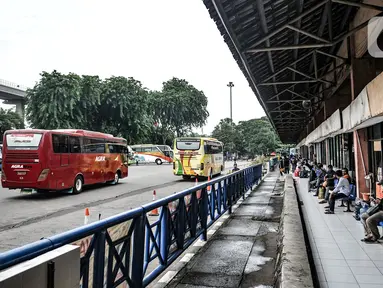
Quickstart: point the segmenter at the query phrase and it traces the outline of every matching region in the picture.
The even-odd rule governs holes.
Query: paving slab
[[[235,215],[236,217],[241,216],[258,217],[262,217],[266,211],[267,205],[260,205],[254,204],[252,205],[242,205],[235,211]]]
[[[251,236],[256,236],[262,224],[263,223],[259,221],[255,221],[250,218],[251,219],[236,218],[232,218],[227,221],[227,224],[223,227],[222,227],[217,231],[217,235],[230,235]]]

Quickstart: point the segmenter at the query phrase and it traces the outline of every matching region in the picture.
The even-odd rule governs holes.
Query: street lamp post
[[[231,121],[233,121],[232,114],[232,87],[234,87],[234,86],[233,82],[228,82],[230,83],[226,85],[230,88],[230,117]]]

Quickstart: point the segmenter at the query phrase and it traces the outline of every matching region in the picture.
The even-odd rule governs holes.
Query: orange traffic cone
[[[210,191],[211,190],[211,186],[209,186],[211,185],[207,186],[207,191]],[[211,180],[210,175],[208,177],[208,182]]]
[[[85,208],[85,214],[84,221],[84,225],[87,225],[89,222],[90,215],[89,208]]]
[[[149,214],[149,216],[157,216],[159,215],[158,208],[154,208]],[[157,200],[156,199],[156,192],[154,189],[153,194],[153,201]]]

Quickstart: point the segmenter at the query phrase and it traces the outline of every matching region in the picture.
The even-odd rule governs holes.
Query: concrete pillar
[[[355,165],[355,169],[357,189],[359,198],[363,198],[362,197],[361,193],[369,193],[369,189],[366,185],[364,177],[369,173],[368,150],[368,141],[367,128],[363,128],[354,132],[354,145]]]
[[[368,147],[368,143],[367,128],[363,128],[354,132],[353,138],[354,142],[354,150],[355,172],[358,195],[358,197],[361,197],[361,193],[368,193],[369,191],[366,185],[364,177],[369,174]],[[351,67],[352,71],[350,75],[351,91],[351,100],[354,100],[369,82],[373,80],[376,76],[375,58],[369,59],[352,59],[351,63],[352,63]]]
[[[15,101],[16,109],[16,113],[18,113],[22,118],[23,120],[24,118],[24,112],[25,108],[24,101],[17,101],[16,103]]]
[[[18,113],[25,122],[25,112],[24,114],[25,108],[25,101],[23,100],[15,100],[11,99],[13,100],[6,100],[5,99],[4,104],[15,105],[16,107],[16,113]]]

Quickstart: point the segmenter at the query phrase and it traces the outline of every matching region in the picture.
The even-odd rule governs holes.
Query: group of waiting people
[[[314,192],[315,190],[314,196],[318,196],[319,192],[319,189],[325,189],[325,198],[318,203],[323,204],[328,203],[329,205],[325,207],[325,214],[334,214],[336,200],[340,199],[344,199],[348,198],[351,192],[350,186],[351,182],[351,178],[346,167],[341,170],[335,171],[332,165],[328,165],[327,170],[324,170],[323,165],[320,163],[314,165],[313,169],[314,173],[311,174],[315,176],[310,183],[313,187]],[[335,179],[337,179],[337,184],[335,184]]]
[[[334,171],[332,165],[328,165],[325,171],[322,164],[314,164],[312,176],[310,183],[314,192],[314,196],[318,196],[319,189],[325,189],[325,199],[319,201],[319,204],[323,204],[327,203],[329,204],[326,208],[325,214],[334,214],[335,201],[339,199],[347,199],[351,192],[350,185],[352,180],[346,167],[341,170]],[[361,221],[364,227],[365,237],[361,241],[368,243],[379,243],[378,240],[380,235],[378,227],[379,223],[383,221],[383,201],[380,199],[375,199],[371,198],[369,203],[375,203],[377,209],[371,209],[375,212],[366,212],[361,215]],[[379,184],[379,185],[383,185],[383,179]],[[338,179],[337,183],[335,183],[335,179]]]

